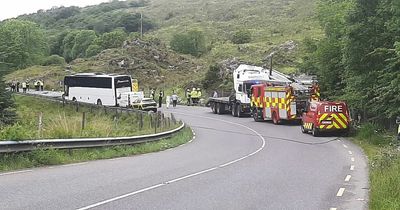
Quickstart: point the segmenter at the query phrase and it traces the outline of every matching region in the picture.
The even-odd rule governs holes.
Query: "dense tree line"
[[[113,1],[83,8],[75,7],[65,7],[53,8],[47,11],[39,10],[36,14],[24,15],[17,18],[0,22],[0,61],[7,64],[8,68],[15,69],[24,68],[28,66],[39,64],[49,65],[62,63],[72,61],[73,59],[93,56],[105,49],[120,47],[127,38],[129,33],[136,33],[140,31],[141,19],[141,14],[129,13],[124,9],[146,6],[147,2],[143,0],[133,1]],[[146,31],[154,27],[152,22],[144,16],[143,21],[143,30]],[[65,61],[60,60],[60,56],[64,58]]]
[[[303,58],[302,70],[309,73],[317,74],[325,96],[334,99],[346,99],[355,110],[362,110],[370,119],[391,118],[400,115],[400,1],[396,0],[320,0],[318,7],[318,17],[326,35],[322,40],[305,39],[307,53]]]

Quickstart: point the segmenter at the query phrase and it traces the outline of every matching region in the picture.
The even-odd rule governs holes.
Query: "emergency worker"
[[[197,97],[197,92],[196,88],[193,88],[191,92],[192,103],[195,104],[197,103],[198,95]]]
[[[30,85],[29,80],[26,80],[26,83],[27,91],[31,90],[30,89]]]
[[[162,106],[162,101],[164,94],[162,90],[160,90],[159,95],[159,108],[163,107]]]
[[[186,90],[187,104],[188,105],[192,104],[191,103],[191,92],[189,88]]]
[[[22,85],[23,93],[26,93],[27,89],[27,83],[26,82],[22,82]]]
[[[398,116],[396,120],[397,125],[398,124],[397,139],[400,140],[400,116]]]
[[[38,91],[39,91],[40,87],[40,84],[38,80],[36,82],[35,80],[34,87],[35,85],[35,90]]]
[[[44,89],[44,85],[43,81],[39,80],[40,90],[41,91],[45,90]]]

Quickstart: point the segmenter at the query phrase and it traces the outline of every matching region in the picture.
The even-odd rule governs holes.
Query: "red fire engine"
[[[324,101],[320,102],[310,102],[307,107],[306,111],[303,113],[301,129],[303,133],[307,133],[311,131],[313,136],[318,136],[322,132],[332,132],[337,131],[342,132],[346,135],[348,134],[350,121],[349,112],[347,105],[343,102],[329,102]]]
[[[283,121],[301,120],[301,113],[306,109],[307,102],[312,101],[319,101],[319,87],[317,84],[313,85],[307,89],[296,89],[291,86],[274,86],[270,84],[261,84],[257,85],[253,85],[251,91],[252,96],[251,101],[252,114],[255,121],[272,120],[274,124],[279,124]]]

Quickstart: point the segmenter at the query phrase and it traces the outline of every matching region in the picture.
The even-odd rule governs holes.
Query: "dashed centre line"
[[[346,188],[340,188],[338,191],[336,196],[338,197],[342,197],[344,193],[345,189]]]
[[[353,154],[352,151],[348,151],[349,155],[352,155]]]
[[[348,146],[344,144],[343,145],[344,148],[348,148]]]
[[[355,160],[355,158],[353,157],[351,157],[351,161],[354,162]]]
[[[352,166],[351,164],[350,169],[352,172],[355,168],[355,166],[353,165]]]
[[[351,175],[347,175],[345,179],[345,182],[349,182],[352,176]]]

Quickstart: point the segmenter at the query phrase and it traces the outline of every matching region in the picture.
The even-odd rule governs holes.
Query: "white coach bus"
[[[113,75],[99,74],[90,73],[86,74],[80,74],[65,76],[64,81],[64,96],[66,100],[70,100],[75,101],[100,105],[111,106],[118,106],[118,98],[121,93],[128,92],[132,92],[132,80],[131,76],[127,75]]]

